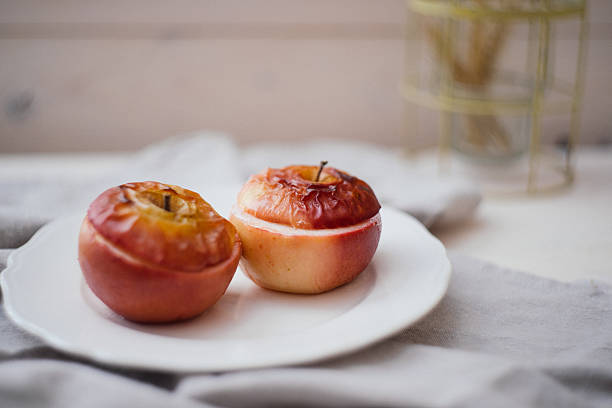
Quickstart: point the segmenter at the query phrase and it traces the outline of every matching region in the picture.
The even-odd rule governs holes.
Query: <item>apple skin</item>
[[[240,262],[241,268],[247,276],[259,286],[268,289],[284,292],[306,294],[317,294],[331,290],[354,280],[369,264],[377,248],[382,228],[381,219],[379,214],[360,224],[354,229],[339,228],[337,233],[327,230],[331,234],[321,235],[310,234],[311,230],[304,230],[296,233],[286,234],[272,228],[261,227],[260,223],[249,223],[239,208],[234,207],[230,219],[239,233],[243,246],[243,256]]]
[[[86,282],[96,296],[112,310],[131,321],[147,323],[160,323],[178,321],[195,317],[217,302],[225,292],[237,269],[241,252],[241,243],[237,237],[230,258],[215,265],[206,267],[201,272],[190,272],[178,271],[147,263],[128,255],[103,238],[93,227],[86,217],[80,230],[78,251],[80,265]]]
[[[318,170],[317,166],[294,165],[278,169],[269,168],[250,177],[241,190],[238,197],[238,203],[243,211],[260,219],[274,223],[288,225],[301,229],[328,229],[354,225],[372,217],[378,213],[380,205],[372,189],[362,180],[332,167],[325,167],[320,174],[320,179],[315,181]]]
[[[380,214],[380,205],[373,191],[367,183],[345,172],[332,167],[323,168],[327,162],[321,162],[321,166],[293,165],[278,169],[270,168],[251,176],[242,187],[230,217],[243,243],[242,269],[258,286],[274,290],[293,293],[314,294],[325,292],[352,281],[367,267],[375,252],[380,238],[382,226]]]
[[[195,317],[218,301],[225,292],[236,271],[241,253],[241,242],[234,226],[215,212],[213,208],[196,193],[179,187],[155,182],[126,183],[109,189],[93,201],[81,226],[78,245],[78,258],[85,281],[96,296],[112,310],[129,320],[145,323],[158,323],[179,321]]]
[[[110,188],[100,194],[91,204],[86,215],[96,231],[118,248],[133,256],[170,269],[192,272],[201,271],[204,267],[216,264],[226,259],[231,253],[235,231],[233,226],[216,212],[199,194],[181,187],[150,181],[124,184]],[[155,203],[165,194],[171,197],[172,211],[166,211],[160,207],[160,202]]]

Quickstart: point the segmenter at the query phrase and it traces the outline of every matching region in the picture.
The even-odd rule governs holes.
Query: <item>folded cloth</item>
[[[12,324],[0,312],[0,407],[126,406],[223,407],[316,406],[443,407],[612,407],[612,287],[592,281],[561,283],[506,269],[453,253],[451,259],[454,271],[448,293],[437,308],[420,322],[392,338],[362,351],[317,364],[212,374],[186,375],[110,368],[56,352]]]
[[[41,225],[58,216],[84,210],[97,195],[109,187],[131,181],[154,180],[177,185],[202,193],[206,200],[224,212],[228,211],[241,185],[249,175],[268,167],[300,163],[317,164],[324,157],[334,166],[352,172],[371,184],[382,202],[407,211],[428,226],[464,220],[472,215],[482,198],[477,188],[464,181],[455,179],[440,180],[421,168],[411,166],[397,151],[371,144],[352,142],[319,142],[300,144],[264,143],[241,149],[228,136],[208,132],[191,134],[154,144],[126,158],[124,164],[113,171],[86,180],[77,169],[61,176],[40,174],[37,179],[27,178],[0,182],[0,227],[4,230],[0,240],[0,248],[15,248],[23,244]]]
[[[350,355],[310,365],[211,374],[189,375],[112,368],[56,351],[11,323],[0,308],[0,407],[130,406],[225,407],[309,406],[530,407],[612,407],[612,287],[588,281],[569,284],[552,281],[498,267],[458,255],[451,256],[454,272],[447,295],[433,312],[417,324],[389,340]],[[453,222],[470,217],[481,197],[474,187],[456,180],[435,181],[419,168],[408,164],[394,150],[369,144],[316,142],[297,145],[262,144],[241,149],[225,136],[205,134],[176,138],[150,147],[127,158],[124,166],[90,181],[68,174],[60,178],[42,175],[38,180],[0,182],[0,248],[12,248],[22,244],[45,220],[76,211],[84,211],[90,201],[105,188],[127,181],[154,179],[204,192],[205,198],[222,211],[227,211],[238,188],[248,175],[269,166],[330,161],[330,165],[353,172],[371,183],[383,203],[395,205],[417,216],[426,224]],[[4,268],[10,250],[0,249],[0,270]]]

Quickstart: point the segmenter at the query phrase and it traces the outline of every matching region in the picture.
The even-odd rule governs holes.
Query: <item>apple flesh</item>
[[[234,207],[229,220],[235,225],[243,245],[243,256],[240,262],[241,268],[248,277],[261,287],[284,292],[306,294],[316,294],[328,291],[352,281],[368,266],[376,250],[381,232],[381,219],[379,214],[355,226],[330,229],[301,230],[257,219],[241,211],[238,207]]]
[[[86,282],[94,294],[112,310],[129,320],[147,323],[158,323],[178,321],[195,317],[217,302],[225,292],[237,268],[241,252],[241,242],[234,227],[219,215],[198,194],[182,188],[153,182],[127,184],[112,188],[101,194],[91,205],[81,227],[78,246],[79,262]]]

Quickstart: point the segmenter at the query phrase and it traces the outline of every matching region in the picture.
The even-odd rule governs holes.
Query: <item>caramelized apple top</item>
[[[149,181],[145,182],[128,183],[108,189],[95,199],[89,207],[87,218],[101,236],[132,256],[142,261],[185,272],[196,272],[225,260],[230,256],[237,237],[235,228],[231,223],[216,213],[214,209],[195,192],[176,186]]]
[[[359,223],[376,215],[380,209],[380,205],[372,189],[363,181],[346,173],[331,167],[324,168],[316,182],[319,166],[310,166],[294,165],[279,169],[268,169],[251,177],[243,187],[238,197],[238,204],[243,211],[260,219],[303,229],[322,229],[344,227]]]

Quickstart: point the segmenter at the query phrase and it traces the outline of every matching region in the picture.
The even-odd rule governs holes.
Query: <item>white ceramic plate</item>
[[[77,238],[82,215],[57,220],[45,226],[25,245],[11,254],[7,269],[0,274],[5,310],[16,323],[58,349],[103,363],[125,367],[182,372],[198,372],[221,371],[311,362],[354,351],[390,336],[420,319],[440,301],[447,289],[451,269],[443,245],[412,217],[391,208],[382,210],[383,230],[378,250],[370,266],[353,282],[328,293],[313,296],[276,293],[258,288],[238,270],[227,292],[215,306],[196,319],[187,322],[165,325],[144,325],[128,322],[112,312],[92,294],[82,278],[77,259]]]

